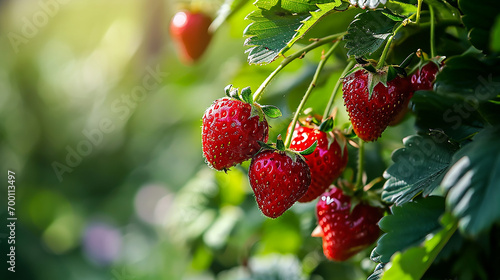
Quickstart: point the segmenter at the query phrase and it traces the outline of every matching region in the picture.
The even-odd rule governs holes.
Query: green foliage
[[[420,194],[427,196],[439,185],[447,170],[456,147],[448,142],[436,142],[434,138],[416,135],[405,138],[403,142],[406,147],[393,152],[392,159],[395,163],[389,167],[383,175],[387,180],[384,186],[382,195],[382,199],[397,205],[405,203],[411,200],[415,197]]]
[[[254,21],[248,25],[243,34],[250,37],[245,40],[245,45],[252,46],[247,50],[249,63],[259,64],[272,62],[281,54],[285,52],[299,39],[323,16],[347,5],[340,0],[326,1],[284,1],[260,0],[255,2],[255,6],[259,9],[250,13],[247,17],[247,19]],[[317,4],[322,4],[318,9]]]
[[[500,180],[500,147],[497,140],[500,139],[500,127],[493,128],[488,128],[478,133],[474,138],[472,142],[464,147],[454,155],[452,166],[446,175],[442,183],[443,188],[449,191],[447,198],[447,206],[453,215],[460,219],[459,224],[460,229],[468,235],[477,235],[492,227],[492,225],[500,220],[500,190],[499,186]]]
[[[487,53],[491,52],[492,48],[491,40],[492,28],[498,15],[498,11],[500,8],[499,2],[494,0],[483,0],[479,1],[471,0],[459,0],[459,6],[463,14],[463,22],[469,31],[470,42],[477,48]]]
[[[424,241],[427,235],[435,232],[441,229],[439,219],[443,214],[445,210],[445,202],[444,198],[436,196],[431,196],[424,199],[419,199],[405,204],[401,206],[392,206],[390,215],[383,217],[379,223],[380,228],[386,233],[378,240],[377,245],[372,252],[371,257],[372,260],[379,263],[386,263],[390,262],[392,256],[397,252],[404,251],[409,248],[418,245]]]

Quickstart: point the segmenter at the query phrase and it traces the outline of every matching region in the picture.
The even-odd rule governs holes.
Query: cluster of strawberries
[[[384,213],[382,208],[372,206],[365,202],[353,199],[341,189],[330,185],[340,176],[347,164],[348,154],[345,136],[337,129],[319,122],[316,118],[309,116],[303,121],[297,122],[292,132],[292,124],[287,131],[293,135],[288,149],[279,137],[275,144],[267,144],[269,127],[266,117],[266,107],[254,102],[250,95],[250,88],[244,88],[241,94],[230,85],[226,89],[226,97],[216,100],[206,111],[203,117],[202,134],[203,154],[208,164],[216,170],[224,171],[251,158],[248,175],[258,206],[265,216],[276,219],[297,202],[309,202],[319,197],[316,208],[316,213],[319,225],[311,235],[323,238],[323,248],[325,256],[331,260],[342,261],[347,259],[372,244],[379,237],[379,229],[377,223]],[[370,91],[368,80],[373,78],[370,72],[361,67],[345,77],[343,81],[343,98],[355,132],[363,141],[375,141],[388,125],[403,114],[414,91],[419,90],[430,90],[439,67],[434,63],[428,63],[418,70],[410,77],[397,76],[385,84],[379,83]]]

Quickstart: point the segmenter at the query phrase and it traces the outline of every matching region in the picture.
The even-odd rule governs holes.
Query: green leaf
[[[499,143],[500,135],[500,127],[492,127],[486,129],[475,136],[472,142],[457,152],[453,158],[453,164],[443,180],[442,185],[444,189],[448,191],[446,203],[453,215],[459,218],[459,229],[469,235],[474,236],[490,228],[492,224],[500,221],[500,147]]]
[[[210,31],[215,33],[217,29],[228,19],[248,2],[248,0],[225,0],[223,4],[220,7],[217,12],[217,16],[212,22],[210,26]]]
[[[253,104],[252,92],[250,88],[251,87],[246,87],[242,89],[241,94],[242,100],[247,103],[252,104]]]
[[[500,94],[500,59],[491,57],[487,58],[477,54],[470,53],[460,56],[453,57],[447,60],[441,72],[437,75],[434,88],[436,92],[443,95],[462,98],[473,105],[490,100]]]
[[[271,118],[277,118],[282,116],[282,114],[278,107],[271,105],[262,105],[261,107],[265,115]]]
[[[397,205],[405,203],[411,200],[416,196],[421,193],[425,196],[429,195],[440,183],[451,161],[451,158],[456,148],[447,141],[437,142],[432,137],[415,135],[407,137],[403,141],[405,147],[397,150],[391,155],[394,162],[384,173],[384,178],[388,179],[384,185],[382,195],[382,199],[389,202],[396,203]]]
[[[382,280],[404,280],[421,279],[436,257],[446,244],[456,230],[456,223],[450,216],[445,216],[442,221],[444,227],[438,232],[428,236],[422,246],[414,247],[402,253],[396,253],[391,262],[386,267]]]
[[[412,98],[413,108],[416,116],[416,120],[415,124],[419,132],[424,133],[429,133],[429,131],[441,131],[447,136],[456,141],[462,141],[471,137],[483,128],[484,124],[480,115],[469,103],[458,97],[451,97],[445,96],[428,91],[417,91]]]
[[[305,156],[306,155],[312,154],[316,148],[317,146],[317,139],[313,144],[306,149],[298,153],[300,153],[300,154]]]
[[[440,229],[439,217],[444,213],[445,207],[445,198],[436,196],[430,196],[424,199],[422,198],[405,204],[401,206],[395,206],[391,207],[392,214],[382,218],[379,223],[380,228],[385,232],[380,238],[370,257],[373,261],[381,263],[388,263],[396,252],[403,251],[424,241],[427,235]]]
[[[459,6],[463,14],[462,20],[469,31],[469,37],[472,44],[478,49],[488,53],[491,51],[490,46],[490,41],[491,37],[490,35],[500,8],[500,2],[496,0],[459,0]]]
[[[340,0],[293,1],[284,1],[260,0],[255,3],[258,9],[250,13],[246,19],[252,20],[245,30],[243,35],[251,37],[246,39],[245,45],[252,46],[247,50],[249,63],[254,63],[259,64],[272,62],[281,54],[285,52],[298,40],[318,21],[323,17],[335,11],[347,8],[346,4]]]
[[[329,117],[319,125],[319,130],[324,132],[328,132],[332,131],[334,126],[334,122],[333,118]]]
[[[394,28],[398,22],[393,20],[385,15],[383,11],[379,10],[374,11],[368,11],[358,14],[348,27],[347,34],[343,37],[346,41],[345,47],[348,49],[347,55],[361,56],[375,52],[392,34]]]
[[[492,28],[491,32],[490,49],[495,52],[500,52],[500,15],[498,16],[497,16],[493,27]]]
[[[283,141],[279,135],[276,143],[276,148],[281,151],[285,151],[285,146]]]
[[[404,17],[408,17],[417,12],[417,7],[418,6],[405,3],[398,1],[389,0],[386,4],[385,7],[390,10],[393,14],[398,15]]]

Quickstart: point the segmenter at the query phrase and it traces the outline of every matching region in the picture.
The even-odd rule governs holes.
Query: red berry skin
[[[305,195],[298,200],[300,202],[308,202],[314,200],[324,192],[334,180],[338,178],[345,168],[348,160],[347,145],[344,146],[343,151],[340,144],[332,133],[328,134],[318,129],[297,124],[293,133],[292,140],[290,147],[292,150],[301,151],[305,150],[317,140],[317,145],[315,151],[311,154],[304,156],[311,172],[311,183]],[[329,139],[331,142],[329,145]]]
[[[200,59],[211,41],[212,35],[208,29],[213,20],[210,17],[201,12],[179,11],[181,12],[176,13],[172,19],[170,25],[170,31],[172,39],[176,42],[180,51],[181,58],[186,64],[191,64]]]
[[[295,161],[282,151],[274,150],[263,150],[252,159],[249,169],[249,179],[259,208],[264,215],[271,218],[276,218],[280,216],[287,210],[301,197],[306,193],[307,189],[311,182],[311,177],[309,168],[303,159],[297,156]]]
[[[335,187],[322,195],[316,206],[316,212],[319,225],[323,232],[323,252],[328,259],[335,261],[344,261],[366,248],[376,241],[381,233],[377,223],[383,217],[383,209],[365,204],[361,203],[356,205],[351,213],[351,198],[347,196],[338,188]]]
[[[434,82],[436,78],[437,73],[439,72],[439,68],[437,64],[433,62],[428,62],[430,63],[425,64],[422,68],[417,70],[411,77],[411,83],[414,91],[421,90],[432,90]]]
[[[345,105],[353,127],[354,131],[358,137],[367,142],[374,141],[381,136],[382,133],[393,119],[395,119],[398,114],[403,108],[408,99],[411,98],[412,88],[409,79],[398,76],[387,83],[387,87],[380,82],[374,87],[371,98],[369,99],[368,83],[369,73],[363,69],[361,69],[344,78],[343,85],[343,96]]]
[[[260,119],[259,115],[252,115],[252,106],[245,102],[225,97],[217,100],[207,109],[203,117],[202,132],[202,144],[204,157],[209,165],[217,170],[226,170],[233,166],[251,158],[259,151],[260,147],[258,141],[267,142],[269,126],[264,116]]]

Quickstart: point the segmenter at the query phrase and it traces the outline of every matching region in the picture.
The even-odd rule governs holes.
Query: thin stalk
[[[418,0],[417,12],[415,13],[417,14],[416,17],[416,24],[419,24],[420,20],[421,8],[423,0]]]
[[[359,139],[358,160],[357,172],[356,181],[354,189],[354,191],[358,190],[363,187],[362,186],[363,167],[364,165],[364,141],[361,139]]]
[[[294,60],[302,57],[308,52],[314,49],[339,38],[345,35],[347,32],[342,32],[325,37],[317,40],[313,43],[303,48],[291,55],[285,58],[280,64],[264,81],[260,86],[254,93],[253,98],[254,102],[257,102],[261,97],[265,88],[266,88],[275,76],[288,64]]]
[[[303,108],[313,89],[316,85],[319,75],[328,59],[332,54],[338,45],[339,45],[340,41],[337,41],[327,52],[327,53],[323,55],[321,60],[318,65],[316,71],[310,84],[299,105],[296,110],[291,123],[291,129],[288,133],[284,143],[286,150],[290,147],[291,142],[294,129],[301,111]]]
[[[413,14],[404,21],[397,27],[389,38],[385,46],[383,51],[376,68],[379,69],[383,67],[389,50],[393,39],[402,27],[406,26],[406,24],[410,22],[410,20],[417,14]]]
[[[345,68],[340,77],[337,81],[334,88],[326,107],[323,116],[323,120],[325,120],[330,115],[335,98],[338,91],[342,82],[342,79],[350,69],[354,66],[355,62],[355,60],[351,60]]]
[[[430,47],[431,57],[433,57],[434,58],[436,54],[435,51],[435,18],[434,9],[431,4],[430,6],[429,4],[430,18]]]

